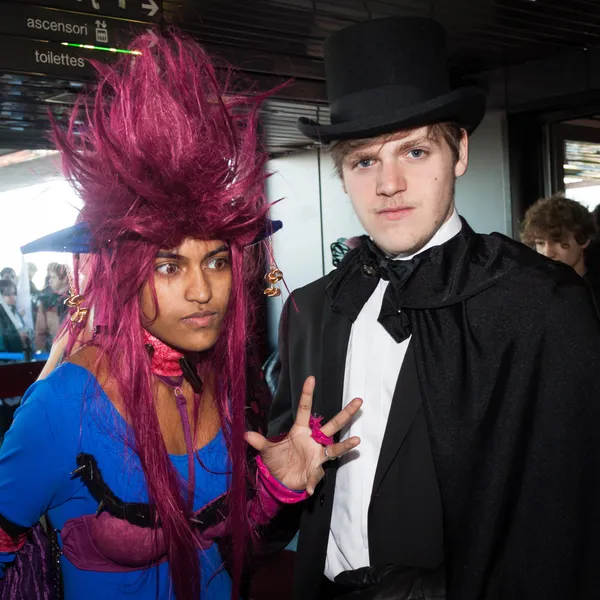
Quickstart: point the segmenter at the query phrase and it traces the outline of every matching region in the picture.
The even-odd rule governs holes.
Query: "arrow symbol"
[[[101,28],[106,29],[107,27],[107,25],[105,21],[96,20],[95,23],[97,28]]]
[[[155,46],[157,41],[158,41],[158,38],[154,31],[148,27],[147,32],[152,39],[152,41],[149,45],[149,47],[153,47]]]
[[[160,7],[159,6],[156,2],[155,0],[149,0],[149,2],[141,5],[142,8],[148,10],[148,15],[149,17],[153,17],[158,11]]]

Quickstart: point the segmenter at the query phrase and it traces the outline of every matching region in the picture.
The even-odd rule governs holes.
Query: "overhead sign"
[[[108,16],[117,17],[128,20],[158,22],[162,16],[162,0],[18,0],[22,3],[33,4],[37,5],[41,4],[45,7],[88,13],[98,16]]]
[[[145,30],[145,26],[140,23],[133,23],[104,17],[66,12],[31,5],[0,2],[0,33],[53,41],[66,42],[121,48],[126,48],[131,39]]]
[[[103,62],[109,62],[122,54],[115,52],[111,52],[68,46],[55,42],[47,42],[4,36],[0,36],[0,71],[13,71],[27,73],[34,73],[51,75],[60,78],[87,79],[95,74],[95,69],[88,61],[92,59]]]

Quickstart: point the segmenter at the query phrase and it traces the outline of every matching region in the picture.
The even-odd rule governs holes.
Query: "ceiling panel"
[[[281,90],[276,99],[267,103],[263,112],[263,123],[269,150],[276,154],[307,147],[310,142],[295,130],[297,116],[309,115],[326,120],[323,51],[324,39],[338,29],[365,19],[394,15],[433,16],[446,27],[453,80],[457,81],[498,67],[561,54],[576,49],[600,46],[600,2],[592,0],[381,0],[166,0],[162,3],[161,26],[178,26],[201,41],[209,51],[239,68],[261,89],[269,89],[291,77],[295,81]],[[12,73],[0,74],[0,146],[8,148],[41,147],[44,143],[48,107],[57,114],[65,113],[82,84],[76,77],[71,78]],[[45,0],[47,5],[60,8],[72,5],[85,8],[86,4],[68,0]],[[135,28],[144,27],[143,23],[135,22]],[[29,5],[37,0],[26,0]],[[151,0],[134,0],[147,3]]]

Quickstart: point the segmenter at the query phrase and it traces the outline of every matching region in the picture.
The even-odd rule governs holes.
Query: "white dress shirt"
[[[398,376],[411,338],[398,344],[377,320],[380,312],[388,281],[380,280],[377,287],[364,306],[352,326],[346,358],[343,394],[343,407],[356,397],[363,398],[363,405],[349,426],[342,433],[341,440],[354,436],[360,436],[361,444],[341,459],[337,474],[325,569],[325,574],[331,581],[342,571],[355,569],[370,565],[368,541],[368,512],[376,469]],[[448,221],[444,223],[428,243],[417,254],[431,247],[443,244],[460,232],[462,224],[460,218],[455,210]],[[413,255],[396,259],[409,260]]]

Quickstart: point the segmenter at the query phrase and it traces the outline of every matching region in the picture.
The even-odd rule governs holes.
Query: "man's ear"
[[[466,173],[468,165],[468,160],[469,140],[467,132],[463,128],[461,138],[459,146],[459,156],[457,162],[455,166],[455,176],[460,177]]]

